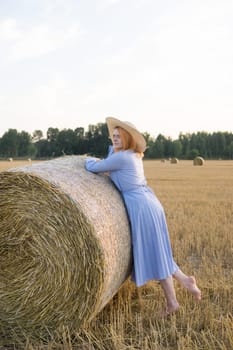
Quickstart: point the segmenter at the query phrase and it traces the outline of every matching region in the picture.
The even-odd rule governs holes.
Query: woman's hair
[[[118,131],[121,139],[122,145],[122,149],[125,150],[132,150],[142,155],[144,154],[137,149],[137,144],[135,140],[131,135],[131,134],[124,129],[120,127],[116,127],[116,128]]]

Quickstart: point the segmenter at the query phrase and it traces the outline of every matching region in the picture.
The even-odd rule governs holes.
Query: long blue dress
[[[100,161],[95,158],[87,158],[85,162],[86,169],[94,173],[109,172],[110,178],[121,193],[128,213],[131,231],[133,254],[133,269],[131,277],[137,286],[141,286],[150,280],[162,280],[175,273],[179,269],[173,258],[167,225],[164,211],[160,202],[154,193],[148,185],[145,178],[142,159],[136,155],[136,153],[130,150],[115,152],[110,151],[108,157]]]

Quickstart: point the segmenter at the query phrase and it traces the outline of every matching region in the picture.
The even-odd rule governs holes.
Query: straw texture
[[[86,325],[109,301],[129,275],[131,268],[131,246],[129,226],[126,211],[120,195],[107,176],[89,173],[84,168],[84,159],[80,156],[70,156],[10,170],[0,173],[0,334],[0,338],[17,342],[26,338],[49,341],[56,338],[60,331],[66,326],[72,332]]]

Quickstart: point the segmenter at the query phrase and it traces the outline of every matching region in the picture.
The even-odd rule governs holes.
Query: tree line
[[[10,129],[4,133],[0,140],[0,158],[21,158],[44,159],[59,157],[63,155],[78,155],[87,154],[99,157],[106,157],[108,146],[111,144],[106,123],[99,123],[95,125],[89,125],[86,132],[83,127],[78,127],[74,129],[61,129],[49,127],[44,137],[42,130],[35,130],[32,135],[25,131],[18,132],[16,129]],[[177,140],[173,140],[160,134],[156,137],[153,137],[147,132],[143,134],[147,142],[148,147],[145,152],[145,159],[155,159],[175,157],[179,159],[194,159],[197,155],[208,159],[233,159],[233,133],[229,132],[215,132],[213,133],[203,132],[180,134]]]

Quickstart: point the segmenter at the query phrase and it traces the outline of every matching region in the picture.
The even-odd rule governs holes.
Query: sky
[[[11,128],[32,133],[36,130],[42,130],[45,136],[49,127],[61,129],[84,127],[86,131],[89,125],[105,122],[105,118],[110,116],[133,123],[141,132],[146,132],[155,137],[159,134],[175,139],[182,133],[226,131],[233,133],[233,0],[56,0],[0,0],[0,137]]]

